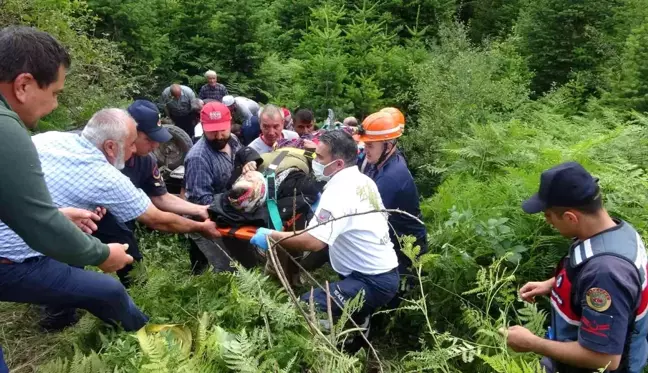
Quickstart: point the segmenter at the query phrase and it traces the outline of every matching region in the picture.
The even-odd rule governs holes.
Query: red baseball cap
[[[217,101],[213,101],[205,104],[203,107],[200,114],[200,119],[203,127],[203,131],[207,132],[214,131],[220,131],[231,128],[231,113],[227,106]]]

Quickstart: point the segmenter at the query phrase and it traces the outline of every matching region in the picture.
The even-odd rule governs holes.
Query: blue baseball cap
[[[577,207],[582,206],[600,197],[599,191],[598,180],[586,171],[583,166],[576,162],[566,162],[543,172],[542,174],[538,193],[537,193],[523,203],[521,208],[527,213],[532,214],[541,212],[551,207]]]
[[[161,143],[163,143],[171,140],[172,136],[168,130],[161,125],[159,111],[155,104],[146,100],[137,100],[128,107],[127,111],[135,120],[137,124],[137,130],[143,132],[152,140]]]

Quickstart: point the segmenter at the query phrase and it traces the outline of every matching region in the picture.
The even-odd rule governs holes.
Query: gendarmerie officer
[[[646,364],[648,353],[648,320],[646,316],[648,297],[646,285],[646,250],[641,238],[635,229],[626,222],[612,218],[604,208],[598,182],[577,162],[567,162],[546,171],[541,176],[539,192],[522,205],[526,213],[544,212],[546,220],[564,236],[575,239],[566,255],[560,262],[552,278],[542,282],[530,282],[521,288],[520,295],[526,301],[533,301],[535,296],[550,295],[552,310],[552,327],[546,339],[540,338],[521,326],[514,326],[508,329],[507,340],[509,346],[519,352],[534,352],[544,356],[542,364],[546,372],[574,373],[591,372],[604,367],[606,372],[640,373]]]

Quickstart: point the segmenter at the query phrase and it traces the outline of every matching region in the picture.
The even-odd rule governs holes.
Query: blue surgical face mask
[[[313,172],[317,180],[322,181],[329,181],[332,176],[332,175],[328,176],[324,175],[324,171],[329,165],[333,164],[336,160],[332,161],[329,163],[325,165],[322,164],[316,160],[312,160],[312,166]]]

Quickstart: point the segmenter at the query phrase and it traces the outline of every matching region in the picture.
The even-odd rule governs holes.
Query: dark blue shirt
[[[167,193],[167,189],[158,169],[156,157],[152,154],[144,156],[133,155],[126,163],[122,173],[127,176],[136,187],[141,189],[150,197],[161,196]]]
[[[577,341],[583,348],[600,353],[614,355],[624,355],[626,364],[613,372],[618,373],[640,373],[646,364],[648,353],[648,345],[646,338],[648,331],[648,318],[646,318],[646,301],[648,296],[645,284],[646,258],[645,248],[637,232],[627,223],[619,222],[617,226],[600,233],[584,241],[576,241],[570,249],[570,253],[560,263],[555,274],[555,282],[550,295],[552,307],[552,333],[551,338],[561,342]],[[559,372],[590,372],[590,370],[576,368],[557,362]]]
[[[421,219],[419,196],[414,180],[401,153],[397,150],[381,167],[377,167],[369,165],[365,168],[364,173],[373,179],[377,186],[386,209],[398,209],[406,212]],[[393,230],[398,236],[405,235],[411,235],[417,238],[417,244],[425,244],[427,232],[425,226],[413,219],[405,215],[392,213],[389,218],[389,222],[394,229],[390,231],[392,241],[396,247],[400,247],[395,236]],[[425,251],[427,248],[422,246],[420,250]]]
[[[242,146],[236,136],[232,134],[229,143],[231,150],[230,154],[212,149],[207,142],[206,138],[202,137],[190,150],[185,159],[185,171],[184,180],[187,200],[190,202],[203,205],[208,205],[212,203],[215,194],[222,193],[226,191],[227,184],[233,172],[234,166],[234,158],[236,153]]]

